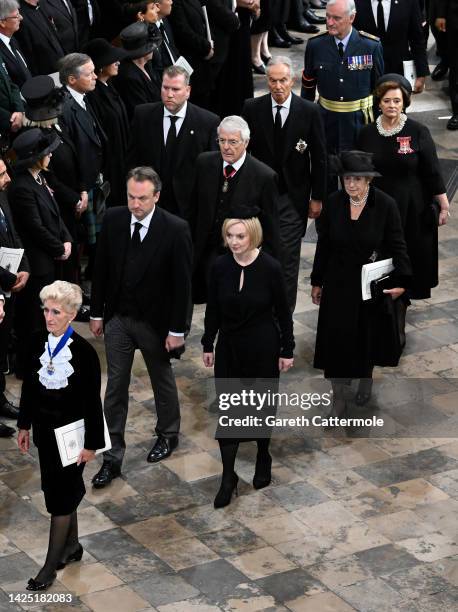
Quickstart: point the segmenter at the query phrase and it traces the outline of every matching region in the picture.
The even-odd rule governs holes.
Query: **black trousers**
[[[154,395],[157,417],[156,434],[166,437],[177,436],[180,426],[180,410],[175,379],[163,338],[159,336],[149,323],[126,316],[116,315],[105,325],[105,342],[107,365],[107,385],[104,403],[104,410],[112,444],[112,448],[104,453],[104,459],[121,466],[126,445],[124,436],[128,410],[130,377],[135,350],[139,349],[145,361]]]
[[[305,221],[300,217],[299,213],[287,194],[282,194],[279,200],[279,224],[281,261],[286,287],[288,304],[292,313],[294,311],[296,303],[300,262],[301,245],[305,227]]]

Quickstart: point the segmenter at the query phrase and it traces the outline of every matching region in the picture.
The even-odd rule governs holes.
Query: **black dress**
[[[218,257],[212,269],[209,290],[209,294],[205,316],[205,331],[202,341],[204,352],[212,352],[215,338],[219,331],[215,354],[215,379],[279,379],[278,361],[279,357],[292,358],[294,346],[293,326],[292,317],[288,306],[285,287],[280,265],[273,257],[261,251],[256,259],[249,266],[241,267],[230,253]],[[239,289],[242,270],[244,277],[242,289]]]
[[[150,61],[144,67],[148,75],[142,70],[130,59],[126,59],[120,62],[118,76],[113,78],[113,82],[125,105],[129,120],[131,120],[136,106],[140,104],[156,102],[160,101],[160,96],[161,84],[158,80],[157,74],[153,70]]]
[[[398,134],[387,137],[380,135],[375,124],[365,126],[359,134],[357,148],[374,154],[374,165],[383,176],[374,178],[373,184],[393,197],[398,205],[413,272],[413,278],[408,297],[416,299],[428,299],[431,295],[431,288],[438,285],[438,245],[437,224],[432,214],[430,205],[434,195],[445,193],[446,189],[440,171],[435,145],[427,128],[414,120],[407,119],[403,129]],[[409,153],[401,154],[399,138],[409,138]]]
[[[19,429],[33,429],[33,440],[38,449],[42,486],[48,512],[53,515],[66,515],[72,513],[78,506],[85,494],[85,488],[82,476],[84,464],[63,467],[59,456],[54,429],[84,418],[85,424],[85,449],[95,450],[104,446],[103,416],[100,395],[101,378],[99,361],[96,351],[86,340],[74,332],[71,337],[72,342],[69,346],[72,355],[70,363],[75,372],[68,377],[68,386],[60,389],[48,389],[40,382],[38,372],[41,368],[40,357],[45,350],[46,333],[35,334],[30,342],[29,351],[25,364],[19,415],[17,425]]]
[[[110,144],[110,154],[106,155],[104,174],[109,182],[111,190],[106,203],[107,206],[126,205],[126,156],[129,131],[129,121],[126,108],[122,98],[110,82],[105,84],[98,80],[94,91],[87,94],[91,107],[95,113],[105,133]]]
[[[341,190],[332,194],[322,212],[317,226],[318,240],[311,277],[311,285],[322,287],[315,351],[314,368],[323,369],[326,378],[365,378],[376,363],[373,359],[374,350],[371,344],[371,332],[375,314],[373,305],[362,301],[361,286],[361,269],[375,252],[378,260],[392,257],[396,276],[393,286],[409,287],[411,270],[398,210],[394,200],[378,189],[370,187],[368,200],[357,221],[351,220],[349,196]]]

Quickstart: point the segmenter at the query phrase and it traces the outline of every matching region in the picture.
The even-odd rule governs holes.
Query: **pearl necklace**
[[[382,114],[376,120],[376,127],[379,134],[385,137],[389,137],[397,134],[403,129],[406,122],[407,118],[406,114],[402,113],[400,114],[399,123],[395,127],[387,129],[383,127],[382,122]]]
[[[369,192],[369,187],[368,187],[365,194],[363,195],[361,199],[357,201],[351,198],[351,196],[349,197],[350,203],[352,206],[357,207],[361,207],[365,205],[367,201]]]

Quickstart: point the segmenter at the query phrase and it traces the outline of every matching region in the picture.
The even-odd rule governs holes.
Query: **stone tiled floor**
[[[47,543],[48,519],[43,503],[35,452],[21,457],[13,440],[0,439],[0,610],[61,610],[189,612],[238,611],[346,612],[357,611],[445,612],[458,610],[458,435],[456,427],[441,437],[428,435],[428,421],[422,437],[351,438],[336,433],[313,439],[290,438],[273,440],[273,485],[259,492],[251,487],[255,450],[250,442],[241,446],[236,469],[241,479],[238,497],[224,510],[214,511],[212,503],[218,484],[220,464],[206,405],[208,373],[200,364],[200,342],[203,308],[197,308],[185,358],[175,366],[182,406],[183,424],[180,446],[171,458],[155,466],[145,463],[154,430],[153,404],[143,360],[136,359],[132,383],[127,431],[128,450],[122,476],[106,490],[92,491],[89,482],[98,465],[89,463],[85,473],[89,490],[79,512],[81,542],[85,551],[82,561],[61,571],[49,594],[72,594],[72,604],[10,602],[9,595],[25,593],[25,584],[43,561]],[[457,416],[458,382],[458,292],[455,273],[458,254],[458,222],[453,216],[448,226],[440,230],[441,282],[430,300],[418,302],[408,311],[408,347],[394,376],[429,380],[430,398],[436,420]],[[296,365],[306,376],[320,376],[311,367],[317,312],[310,299],[307,281],[315,246],[304,243],[299,300],[295,318],[297,344]],[[444,157],[457,160],[457,136],[443,132],[444,122],[439,119],[433,133]],[[445,98],[436,92],[429,107],[444,115]],[[19,383],[8,380],[11,395],[19,396]],[[93,342],[103,359],[103,344],[98,340]],[[403,412],[405,419],[415,418],[415,411]],[[385,409],[396,419],[392,404]],[[85,325],[77,329],[88,337]]]

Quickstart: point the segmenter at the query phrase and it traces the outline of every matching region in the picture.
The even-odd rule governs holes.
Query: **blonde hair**
[[[82,290],[78,285],[64,281],[58,280],[44,287],[40,292],[39,296],[43,304],[48,300],[53,300],[59,303],[66,312],[78,312],[82,304]]]
[[[248,234],[250,241],[250,248],[256,248],[261,245],[263,238],[263,233],[261,223],[257,217],[253,217],[248,219],[227,218],[223,223],[222,230],[222,234],[224,246],[228,247],[226,235],[229,228],[238,223],[243,224]]]

